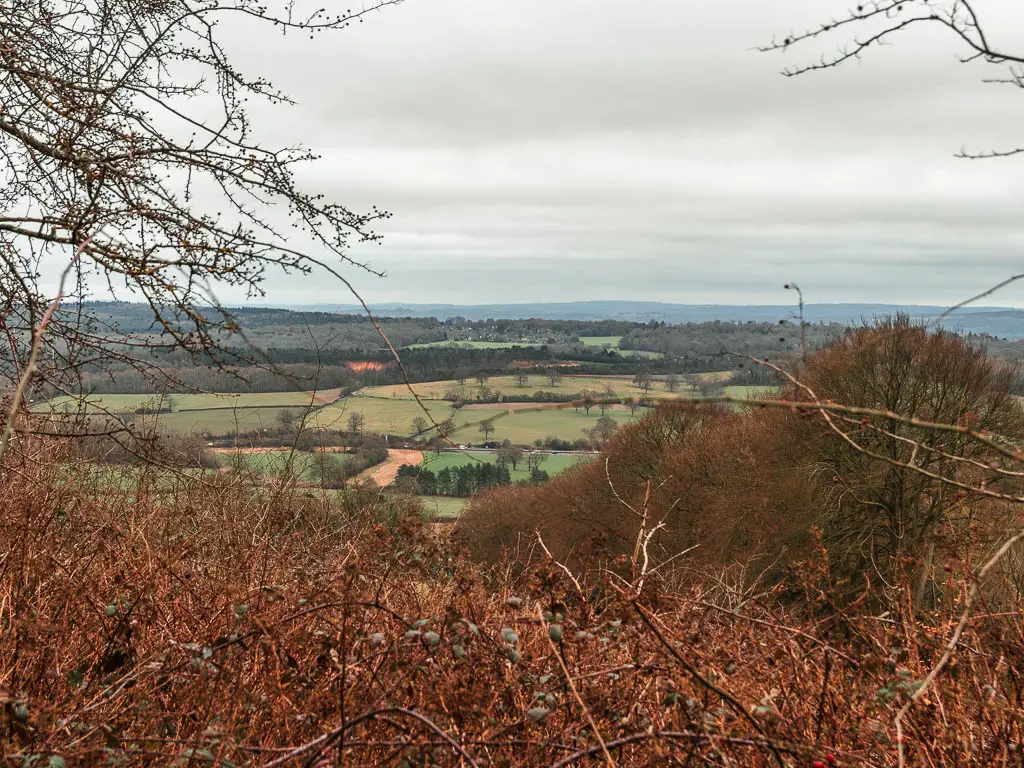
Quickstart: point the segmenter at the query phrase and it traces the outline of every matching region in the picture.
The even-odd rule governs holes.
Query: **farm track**
[[[399,468],[406,464],[416,466],[423,463],[424,457],[422,451],[410,449],[389,449],[387,459],[382,463],[366,470],[357,477],[361,479],[369,478],[382,488],[394,482],[397,477]]]

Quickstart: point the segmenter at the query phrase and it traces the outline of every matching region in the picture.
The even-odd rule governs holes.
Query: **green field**
[[[278,425],[277,418],[281,411],[288,411],[294,420],[300,420],[315,399],[318,403],[329,402],[339,395],[335,390],[317,393],[289,391],[285,392],[230,394],[186,394],[172,395],[162,400],[157,395],[123,394],[90,395],[83,399],[59,397],[34,406],[37,412],[75,413],[81,411],[94,415],[114,414],[118,415],[131,414],[139,425],[154,425],[163,432],[175,434],[202,434],[207,432],[218,435],[274,428]],[[158,406],[170,406],[172,412],[155,414],[134,414],[137,408]],[[311,415],[311,424],[316,422]]]
[[[419,499],[423,504],[425,512],[439,519],[443,520],[457,518],[461,513],[468,499],[451,497],[431,496],[420,496]]]
[[[749,399],[756,399],[766,395],[771,395],[778,394],[780,388],[772,386],[726,386],[723,389],[725,395],[732,397],[741,397]]]
[[[530,396],[539,391],[568,395],[577,394],[587,389],[602,392],[609,386],[615,391],[615,397],[624,398],[645,396],[642,390],[632,382],[632,376],[626,375],[603,376],[591,375],[565,375],[554,386],[543,374],[528,375],[525,386],[519,386],[515,376],[491,376],[486,383],[487,388],[509,396]],[[479,386],[475,380],[468,379],[461,385],[454,380],[417,383],[412,385],[419,396],[426,399],[441,399],[451,390],[462,388],[467,398],[472,399],[479,390]],[[404,384],[364,388],[358,395],[398,399],[411,399],[412,395]],[[646,396],[653,398],[673,398],[687,395],[682,391],[686,388],[683,382],[675,393],[666,391],[662,382],[655,380]],[[698,374],[702,377],[712,377],[720,374]]]
[[[583,430],[593,428],[601,414],[595,406],[587,416],[581,408],[577,413],[572,407],[509,411],[498,406],[494,408],[483,408],[459,409],[455,419],[456,428],[452,434],[452,440],[466,444],[478,444],[485,441],[478,428],[480,422],[493,419],[495,430],[488,436],[488,441],[501,441],[507,439],[516,444],[531,445],[537,440],[553,437],[568,440],[584,438]],[[608,410],[607,415],[622,425],[642,416],[647,409],[638,409],[635,417],[627,410]]]
[[[345,429],[352,413],[361,413],[365,421],[363,427],[363,431],[384,434],[410,435],[412,431],[412,423],[415,418],[420,417],[426,418],[421,408],[406,390],[407,399],[375,397],[369,394],[370,390],[389,389],[381,387],[363,390],[317,412],[316,417],[317,424],[322,428],[337,429]],[[424,404],[436,421],[440,422],[450,417],[452,409],[448,402],[424,400]]]
[[[244,408],[217,410],[196,410],[139,416],[139,423],[148,425],[155,423],[161,432],[175,434],[203,434],[207,432],[213,435],[226,435],[236,432],[248,432],[260,430],[270,430],[279,427],[278,416],[282,410],[288,411],[297,423],[307,411],[302,407],[267,407],[265,408]],[[310,420],[311,425],[315,423],[315,419],[311,415]]]
[[[321,476],[319,465],[321,458],[327,464],[335,464],[345,459],[345,454],[326,453],[318,455],[311,452],[270,451],[266,452],[217,453],[218,464],[223,467],[237,467],[251,471],[263,477],[275,477],[281,475],[289,464],[294,477],[303,482],[320,483]]]
[[[204,393],[198,394],[177,394],[163,397],[151,394],[112,394],[88,395],[84,400],[87,409],[117,413],[133,411],[138,408],[158,404],[169,405],[174,412],[201,409],[243,408],[299,407],[326,402],[337,398],[337,391],[326,391],[318,393],[297,391],[283,392],[228,394]],[[61,411],[66,406],[75,409],[83,401],[63,395],[48,401],[36,408],[48,407]]]
[[[212,473],[213,470],[194,468],[181,468],[167,469],[163,467],[83,462],[63,466],[68,475],[68,479],[78,490],[87,489],[98,491],[114,488],[120,491],[129,492],[137,487],[140,481],[145,478],[150,489],[157,492],[170,492],[183,483],[191,483],[201,479],[204,474]]]
[[[621,355],[627,357],[640,357],[652,359],[658,359],[664,357],[664,353],[644,350],[621,349],[620,345],[622,336],[579,336],[580,342],[586,346],[601,347],[611,349],[616,351]]]
[[[621,341],[622,336],[579,336],[580,342],[587,346],[593,346],[613,348],[618,349]]]
[[[424,452],[424,462],[421,466],[436,473],[445,468],[452,468],[475,462],[494,464],[498,460],[495,453],[479,451],[471,451],[461,452],[447,451],[439,454],[428,452]],[[578,455],[552,454],[546,456],[540,468],[553,476],[581,463],[592,459],[592,456]],[[511,471],[511,478],[513,482],[530,479],[525,459],[518,464],[515,471]]]

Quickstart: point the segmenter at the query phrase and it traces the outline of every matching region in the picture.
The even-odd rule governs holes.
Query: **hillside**
[[[640,301],[579,301],[573,302],[465,305],[392,303],[370,304],[373,311],[384,316],[419,317],[434,317],[442,320],[460,317],[469,320],[505,319],[612,320],[646,323],[652,320],[671,324],[713,322],[775,322],[793,317],[793,305],[695,305]],[[820,304],[810,303],[805,306],[805,319],[814,323],[856,324],[880,316],[904,312],[915,319],[931,320],[947,310],[944,306],[855,303]],[[959,332],[985,334],[1014,339],[1024,338],[1024,309],[974,306],[960,309],[943,325]],[[349,314],[361,312],[361,306],[317,304],[289,307],[294,310]]]

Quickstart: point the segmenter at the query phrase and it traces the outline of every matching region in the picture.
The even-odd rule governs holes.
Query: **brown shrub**
[[[552,564],[484,573],[408,519],[390,527],[373,523],[386,499],[369,486],[335,504],[330,495],[272,492],[225,476],[182,477],[170,495],[143,481],[128,494],[81,486],[48,457],[9,456],[0,480],[0,759],[11,765],[293,766],[310,765],[507,766],[603,765],[598,734],[619,766],[692,764],[754,766],[793,764],[887,765],[895,762],[893,715],[938,656],[957,614],[896,614],[885,622],[859,618],[836,608],[817,562],[798,573],[807,601],[779,603],[771,589],[754,601],[740,597],[726,605],[710,600],[714,579],[685,593],[650,589],[634,601],[605,572],[580,572],[581,592]],[[1013,764],[1023,735],[1019,676],[1024,650],[1014,616],[976,616],[964,637],[972,655],[942,680],[906,721],[908,765]],[[950,585],[966,586],[970,575],[950,573]],[[693,415],[680,413],[685,433],[691,433]],[[658,442],[648,430],[632,438]]]
[[[892,465],[913,460],[919,469],[968,485],[980,482],[986,473],[964,459],[983,462],[1001,460],[990,448],[963,435],[911,426],[888,420],[832,416],[835,423],[851,433],[861,450],[834,432],[816,411],[803,414],[760,406],[741,416],[679,403],[657,409],[652,415],[621,431],[596,461],[537,489],[508,489],[485,494],[471,504],[457,527],[474,557],[494,560],[506,548],[539,531],[557,558],[587,556],[599,544],[611,559],[633,549],[640,521],[622,501],[639,508],[650,479],[649,522],[667,524],[655,555],[663,560],[690,547],[698,547],[685,559],[697,578],[736,561],[781,569],[806,555],[814,529],[822,529],[833,576],[856,592],[869,582],[897,585],[905,576],[914,575],[919,604],[928,592],[933,600],[943,592],[936,579],[942,561],[979,554],[1016,513],[1013,508],[938,482],[916,470]],[[954,336],[927,333],[902,317],[857,330],[811,357],[797,374],[821,399],[1014,436],[1022,434],[1022,410],[1009,392],[1014,371]],[[808,392],[794,386],[783,397],[807,401]]]
[[[835,572],[842,574],[870,574],[876,581],[897,582],[895,572],[907,567],[917,572],[919,593],[933,574],[935,557],[968,557],[971,549],[953,546],[955,541],[985,545],[982,527],[1005,529],[1007,507],[981,499],[979,495],[936,480],[924,472],[969,486],[997,482],[992,473],[963,459],[998,465],[1004,460],[986,445],[961,433],[929,429],[876,418],[858,420],[838,418],[837,422],[857,445],[821,428],[821,419],[794,423],[794,439],[814,444],[815,523],[822,528]],[[799,378],[821,399],[893,413],[924,421],[961,426],[1018,439],[1024,432],[1024,412],[1010,392],[1016,369],[967,344],[962,338],[943,333],[930,333],[901,316],[855,331],[809,359]],[[1021,485],[1003,479],[1001,488],[1012,491]],[[808,393],[793,389],[791,396],[805,399]],[[963,537],[974,526],[974,534]]]
[[[632,551],[640,521],[626,505],[640,508],[650,480],[651,492],[648,503],[651,520],[662,520],[675,500],[663,481],[671,476],[680,447],[707,434],[710,426],[733,418],[721,408],[671,401],[655,409],[648,417],[620,429],[603,450],[599,459],[563,473],[541,487],[518,486],[491,490],[470,501],[457,523],[456,533],[476,559],[497,560],[505,548],[534,543],[534,531],[540,532],[545,543],[558,558],[573,559],[600,552],[614,556]]]

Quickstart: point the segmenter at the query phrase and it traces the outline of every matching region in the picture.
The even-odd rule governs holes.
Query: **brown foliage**
[[[657,486],[652,496],[653,519],[659,520],[672,503],[671,492],[661,485],[664,479],[670,478],[679,451],[689,438],[706,435],[710,424],[725,423],[729,417],[722,409],[669,401],[639,423],[624,427],[608,442],[599,460],[563,473],[541,487],[519,486],[492,490],[473,500],[464,511],[456,530],[476,558],[497,559],[504,548],[517,547],[523,534],[531,541],[534,531],[540,531],[554,554],[562,559],[603,550],[614,555],[631,551],[636,537],[637,522],[615,495],[635,501],[649,480]]]
[[[650,520],[667,524],[655,556],[664,560],[691,546],[699,549],[686,558],[701,579],[707,567],[720,568],[738,561],[782,568],[803,556],[815,529],[822,529],[833,575],[856,593],[868,582],[897,585],[903,577],[913,577],[919,602],[938,599],[944,592],[937,579],[943,561],[980,555],[994,532],[1003,531],[1014,510],[948,484],[978,484],[988,476],[977,464],[993,460],[992,451],[961,433],[930,430],[880,419],[832,417],[857,440],[857,448],[830,428],[819,413],[760,408],[740,415],[682,404],[660,407],[644,420],[621,430],[594,464],[559,477],[544,487],[503,489],[483,495],[472,503],[458,526],[475,558],[492,558],[539,531],[556,556],[568,559],[603,547],[611,559],[632,549],[639,523],[625,506],[637,504],[651,479]],[[1013,436],[1022,434],[1022,410],[1009,391],[1014,371],[954,336],[927,333],[901,317],[856,331],[810,357],[796,374],[820,399]],[[806,389],[794,386],[782,396],[793,401],[810,399]],[[1002,477],[1001,487],[1014,488],[1013,477]]]
[[[887,766],[894,756],[892,716],[937,656],[954,615],[898,612],[887,622],[838,610],[816,569],[801,571],[802,601],[783,606],[769,589],[754,602],[713,582],[684,593],[664,592],[654,579],[636,600],[605,572],[581,569],[581,591],[552,563],[487,573],[409,521],[394,527],[372,522],[383,498],[371,490],[351,497],[345,509],[318,497],[272,493],[217,476],[205,482],[183,479],[171,495],[156,495],[142,482],[131,494],[95,493],[66,480],[59,465],[44,457],[10,456],[0,482],[0,755],[6,763],[52,765],[54,755],[73,765],[351,765],[524,766],[597,765],[604,747],[619,766],[681,763],[754,765],[835,760],[838,765]],[[908,754],[914,764],[1005,763],[1022,740],[1021,633],[1012,616],[978,617],[967,631],[972,651],[906,720]],[[663,439],[670,442],[715,416],[682,411],[662,414]],[[946,576],[952,589],[963,590],[970,579],[959,570]],[[652,429],[631,438],[659,441]]]

